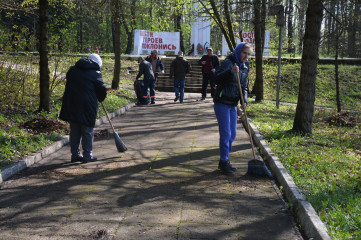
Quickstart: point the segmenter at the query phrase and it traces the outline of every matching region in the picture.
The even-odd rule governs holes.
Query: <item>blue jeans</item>
[[[185,80],[187,79],[183,78],[178,78],[180,79],[174,79],[174,89],[175,95],[176,97],[180,97],[180,101],[182,104],[184,97],[184,92]]]
[[[81,157],[80,150],[80,142],[81,140],[83,151],[83,157],[86,161],[91,159],[92,155],[92,146],[94,138],[94,134],[93,129],[92,127],[88,127],[84,125],[78,123],[72,122],[70,122],[70,134],[71,158],[73,159],[77,159],[75,158]]]
[[[236,135],[237,127],[237,110],[235,106],[231,106],[220,103],[214,103],[214,110],[218,121],[220,138],[219,142],[220,152],[220,161],[228,161],[228,157],[232,149],[232,144],[235,139]]]

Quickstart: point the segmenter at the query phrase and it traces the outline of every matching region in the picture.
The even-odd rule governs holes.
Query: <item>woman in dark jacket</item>
[[[104,84],[100,70],[102,63],[100,56],[97,54],[91,54],[88,59],[81,59],[73,66],[69,70],[66,75],[67,80],[60,115],[60,119],[69,122],[71,130],[70,132],[71,158],[71,162],[75,162],[79,161],[86,162],[97,160],[92,154],[93,135],[93,129],[95,125],[98,107],[98,101],[101,102],[106,98],[107,90]],[[80,153],[80,139],[82,141],[83,157]]]
[[[215,79],[216,89],[214,100],[214,109],[217,119],[219,127],[220,139],[219,145],[220,147],[220,155],[219,168],[221,172],[228,175],[232,175],[236,169],[229,163],[228,156],[232,149],[232,144],[236,137],[237,123],[237,109],[236,107],[240,99],[240,94],[236,74],[238,74],[240,79],[243,96],[245,104],[240,107],[245,110],[247,103],[247,81],[249,69],[249,65],[248,58],[252,52],[252,48],[249,44],[242,42],[235,49],[222,63],[219,69],[217,70]]]

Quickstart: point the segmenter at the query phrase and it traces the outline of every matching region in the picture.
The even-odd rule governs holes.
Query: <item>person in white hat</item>
[[[70,123],[70,136],[71,158],[71,162],[81,162],[85,163],[97,160],[93,155],[92,149],[93,149],[94,130],[98,107],[98,101],[103,102],[107,95],[107,90],[104,84],[100,70],[102,65],[102,60],[98,54],[91,54],[88,58],[84,58],[77,61],[75,65],[70,68],[66,75],[66,86],[62,101],[62,106],[59,118]],[[83,154],[80,153],[80,141],[83,149]]]

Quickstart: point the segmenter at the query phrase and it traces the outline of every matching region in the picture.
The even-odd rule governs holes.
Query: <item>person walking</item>
[[[59,118],[70,123],[70,136],[71,158],[71,162],[81,162],[86,163],[91,161],[95,161],[98,159],[92,154],[94,135],[94,130],[98,107],[98,101],[103,102],[107,95],[107,90],[103,81],[100,70],[102,65],[102,60],[98,54],[91,54],[87,59],[83,58],[76,62],[75,66],[70,67],[66,75],[66,83],[65,90],[62,101],[62,105]],[[83,154],[80,153],[80,140],[82,145]]]
[[[207,55],[203,55],[201,59],[197,62],[202,66],[202,73],[203,77],[202,84],[201,100],[205,100],[207,94],[207,90],[208,84],[209,82],[211,89],[211,95],[212,99],[214,97],[215,89],[214,76],[216,69],[219,65],[219,58],[215,55],[213,54],[213,50],[210,46],[207,49]]]
[[[237,77],[236,74],[239,75],[240,82],[244,100],[244,105],[240,105],[242,109],[245,110],[247,105],[247,81],[249,70],[249,63],[248,59],[252,52],[252,47],[247,43],[241,42],[243,43],[238,44],[234,51],[227,56],[216,73],[215,80],[216,85],[217,85],[214,98],[214,110],[218,123],[220,139],[219,141],[220,155],[220,159],[218,167],[223,174],[229,175],[233,175],[237,169],[231,165],[228,158],[232,148],[232,144],[236,137],[237,125],[237,105],[240,99],[240,95]]]
[[[179,51],[177,56],[176,57],[172,62],[170,68],[170,76],[169,74],[170,79],[174,78],[174,88],[175,96],[174,103],[175,101],[176,103],[179,98],[180,103],[183,103],[184,97],[184,90],[186,78],[185,79],[186,74],[190,72],[191,68],[189,61],[184,59],[182,51]]]
[[[150,92],[151,104],[155,104],[155,81],[153,69],[151,63],[147,61],[145,61],[143,57],[139,57],[138,59],[139,67],[139,72],[137,76],[136,75],[136,80],[137,80],[143,75],[144,75],[144,79],[143,80],[144,84],[143,91],[143,98],[141,103],[139,104],[144,105],[148,104],[148,89],[150,89]]]

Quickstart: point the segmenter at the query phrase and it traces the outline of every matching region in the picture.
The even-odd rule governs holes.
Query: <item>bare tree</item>
[[[320,33],[323,15],[323,0],[314,0],[309,2],[306,14],[306,26],[303,46],[304,46],[301,63],[301,69],[298,100],[292,131],[306,133],[312,133],[312,124],[314,109],[315,95],[315,91],[317,71],[318,57],[320,38],[321,33]]]

